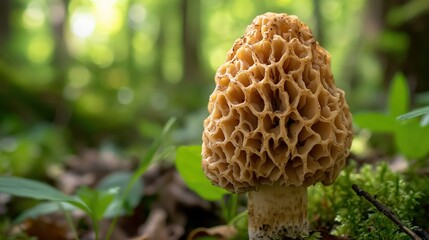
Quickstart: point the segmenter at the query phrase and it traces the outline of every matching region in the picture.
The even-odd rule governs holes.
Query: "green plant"
[[[177,169],[187,186],[201,197],[209,201],[213,201],[220,200],[224,194],[228,193],[227,191],[219,187],[213,185],[205,176],[201,168],[201,146],[182,146],[177,148],[176,153],[176,159],[175,163]]]
[[[418,200],[418,211],[415,211],[413,221],[414,224],[424,229],[429,229],[428,215],[429,209],[429,184],[427,184],[429,181],[429,176],[416,173],[416,171],[407,172],[407,181],[409,190],[413,191],[417,191],[421,193],[421,197]]]
[[[46,123],[39,123],[28,126],[21,120],[13,118],[6,118],[0,122],[0,174],[12,174],[16,176],[25,176],[33,178],[39,178],[45,174],[50,167],[54,166],[61,165],[65,155],[68,155],[67,136],[65,129]]]
[[[409,112],[404,114],[397,117],[397,120],[403,121],[419,117],[422,117],[420,122],[420,126],[424,127],[428,125],[429,123],[429,106],[425,106],[427,107],[423,107],[415,109]]]
[[[403,175],[398,174],[391,171],[386,163],[382,163],[377,166],[365,165],[361,168],[359,172],[355,172],[356,165],[352,164],[343,171],[335,184],[330,187],[326,187],[319,185],[309,193],[310,209],[309,208],[310,219],[324,219],[320,222],[330,222],[334,228],[332,229],[335,234],[348,236],[354,239],[389,239],[393,240],[408,239],[407,235],[399,231],[396,225],[369,203],[355,194],[351,187],[352,184],[357,184],[377,198],[377,200],[391,208],[400,219],[410,227],[414,216],[414,210],[418,203],[421,194],[408,186]]]
[[[52,187],[44,183],[34,180],[11,176],[0,176],[0,192],[16,196],[48,201],[35,206],[21,214],[16,220],[18,222],[31,217],[36,217],[41,215],[58,211],[62,211],[67,219],[75,239],[79,239],[78,235],[69,213],[71,211],[80,210],[86,213],[91,220],[95,235],[96,240],[98,240],[100,235],[99,228],[100,220],[109,217],[114,217],[106,235],[106,240],[110,239],[110,237],[120,215],[126,213],[126,210],[136,206],[140,197],[134,194],[141,192],[142,187],[138,181],[141,176],[154,160],[159,149],[166,135],[175,121],[175,119],[170,119],[165,125],[161,135],[155,140],[145,156],[141,159],[139,167],[134,173],[114,173],[101,181],[98,189],[92,189],[84,186],[79,189],[75,195],[71,196],[67,195]]]
[[[177,148],[176,155],[176,167],[179,173],[188,187],[202,198],[209,201],[220,201],[221,211],[223,219],[230,225],[235,227],[238,231],[236,239],[243,239],[243,237],[247,237],[247,211],[244,211],[238,214],[238,194],[232,194],[225,190],[212,184],[205,176],[201,168],[201,146],[181,146]]]
[[[429,154],[429,149],[425,143],[429,142],[429,124],[421,124],[428,121],[426,116],[421,123],[416,117],[422,115],[427,114],[429,109],[425,108],[419,109],[406,114],[409,110],[409,104],[410,100],[407,82],[403,74],[398,73],[394,77],[390,87],[388,101],[388,108],[387,112],[370,112],[354,114],[354,122],[361,128],[365,128],[375,133],[386,133],[394,135],[394,140],[397,151],[401,153],[408,158],[421,159]],[[397,117],[399,119],[404,121],[397,121]]]
[[[238,195],[229,193],[229,192],[219,187],[215,186],[206,178],[201,169],[201,146],[181,146],[177,148],[176,155],[176,167],[180,175],[181,175],[188,187],[204,199],[210,201],[220,201],[222,215],[226,222],[237,230],[237,234],[232,239],[240,240],[241,239],[247,239],[248,235],[248,227],[247,210],[238,213]],[[321,239],[320,233],[316,232],[310,235],[307,239]]]

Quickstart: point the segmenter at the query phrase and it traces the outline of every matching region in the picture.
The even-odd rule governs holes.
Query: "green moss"
[[[336,183],[331,186],[326,187],[319,184],[309,189],[309,219],[313,229],[326,229],[336,235],[343,235],[351,237],[353,239],[388,239],[392,240],[401,239],[410,239],[405,233],[400,232],[394,223],[376,209],[368,202],[364,199],[356,195],[350,185],[356,184],[366,191],[373,195],[376,199],[392,210],[401,220],[404,223],[410,227],[415,213],[414,209],[417,205],[422,194],[415,189],[408,186],[403,175],[393,172],[389,169],[388,164],[382,163],[377,166],[365,165],[358,171],[356,171],[356,164],[352,164],[345,169],[341,174]]]

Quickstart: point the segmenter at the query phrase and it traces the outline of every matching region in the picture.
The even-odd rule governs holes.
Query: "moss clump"
[[[410,227],[414,217],[415,209],[422,194],[409,186],[405,180],[405,176],[391,171],[386,163],[382,163],[374,167],[373,165],[364,165],[360,170],[356,172],[356,165],[353,163],[343,171],[335,184],[329,187],[325,187],[320,184],[309,190],[309,212],[310,220],[313,229],[324,229],[330,231],[336,235],[342,235],[351,237],[353,239],[385,239],[396,240],[409,239],[409,236],[399,230],[394,223],[381,213],[374,208],[371,204],[355,194],[350,185],[356,184],[366,191],[376,197],[376,199],[391,209],[401,220],[404,223]]]

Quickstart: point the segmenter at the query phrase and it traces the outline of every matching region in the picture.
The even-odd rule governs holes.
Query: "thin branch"
[[[374,198],[372,195],[365,191],[355,184],[353,184],[352,187],[354,191],[355,191],[357,195],[363,197],[373,205],[382,213],[386,216],[399,227],[399,228],[413,239],[416,240],[424,240],[420,237],[410,229],[403,223],[400,220],[389,208],[385,206]]]

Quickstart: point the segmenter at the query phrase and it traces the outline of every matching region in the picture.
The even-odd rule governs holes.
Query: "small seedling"
[[[139,167],[134,173],[122,173],[122,175],[112,175],[108,178],[103,180],[98,189],[92,189],[87,187],[83,187],[78,190],[76,195],[70,196],[44,183],[34,180],[10,176],[0,176],[0,192],[16,196],[29,198],[46,201],[23,213],[16,220],[22,221],[30,217],[35,217],[57,211],[61,211],[65,214],[75,239],[79,239],[77,232],[69,214],[70,211],[80,210],[87,214],[91,220],[96,240],[100,239],[99,225],[100,221],[107,217],[114,217],[105,238],[109,240],[119,217],[126,212],[126,206],[135,207],[138,203],[132,193],[136,193],[141,192],[141,185],[138,184],[140,178],[154,160],[159,149],[171,127],[175,121],[174,117],[168,121],[164,127],[162,134],[155,140],[145,156],[141,159]]]

